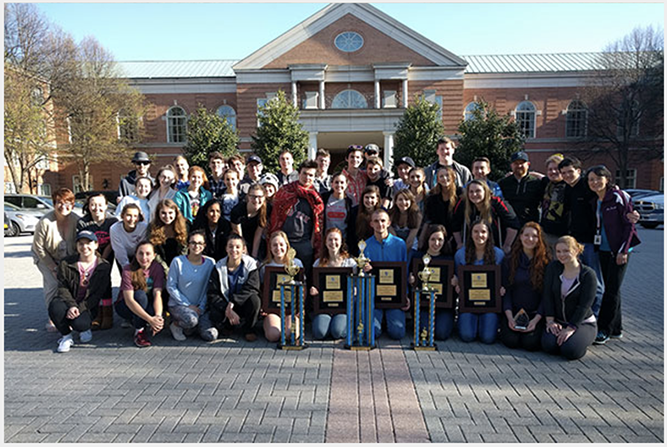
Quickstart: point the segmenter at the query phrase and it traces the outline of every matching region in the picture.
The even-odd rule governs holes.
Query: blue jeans
[[[434,337],[438,340],[445,340],[450,337],[454,326],[454,312],[451,310],[436,310],[435,321],[435,332]],[[428,317],[429,311],[423,310],[420,314],[420,326],[419,330],[421,334],[421,331],[428,326]]]
[[[486,344],[491,344],[495,342],[498,329],[498,314],[494,313],[485,313],[481,314],[469,313],[460,313],[458,319],[458,324],[459,336],[463,342],[470,342],[475,340],[479,334],[480,341]]]
[[[605,289],[604,279],[603,281],[602,271],[598,254],[595,250],[594,244],[590,243],[584,243],[584,250],[580,257],[583,263],[594,270],[597,280],[597,284],[595,300],[591,308],[597,319],[600,308]]]
[[[122,297],[114,305],[115,309],[119,316],[126,320],[131,320],[135,329],[143,329],[147,324],[142,318],[132,312],[127,305]],[[134,300],[150,315],[154,315],[153,302],[152,296],[149,298],[145,291],[141,290],[134,290]]]
[[[378,338],[381,334],[382,322],[386,313],[387,325],[387,330],[389,337],[395,340],[400,340],[406,335],[405,318],[405,312],[399,309],[374,309],[374,323],[375,337]]]
[[[347,318],[346,314],[338,314],[333,316],[326,314],[319,314],[314,317],[312,321],[312,330],[313,338],[317,340],[321,340],[325,338],[329,335],[334,339],[340,339],[346,337],[347,329]]]

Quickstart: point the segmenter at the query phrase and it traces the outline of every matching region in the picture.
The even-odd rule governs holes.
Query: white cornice
[[[291,72],[291,80],[295,82],[302,81],[320,81],[325,79],[325,71],[327,68],[327,64],[298,64],[294,65],[289,65],[288,67]]]
[[[292,81],[291,75],[289,70],[282,69],[280,70],[238,70],[236,80],[238,84],[251,84],[274,83],[291,83]]]
[[[588,73],[564,73],[509,73],[487,74],[466,74],[464,81],[464,89],[505,88],[550,88],[583,87],[589,83],[592,75]]]
[[[233,70],[244,69],[258,69],[266,65],[338,20],[347,14],[351,14],[369,25],[438,65],[445,66],[456,66],[465,67],[467,63],[462,59],[406,26],[369,4],[347,3],[332,3],[281,35],[236,64]]]
[[[236,84],[236,79],[232,77],[230,78],[186,78],[164,79],[133,79],[129,81],[130,85],[139,89],[142,94],[180,94],[203,93],[236,93],[237,89]]]
[[[328,109],[330,110],[307,111],[301,110],[299,120],[306,131],[328,132],[373,131],[381,131],[394,132],[396,124],[403,115],[404,109],[372,109],[350,110],[340,110]]]
[[[464,68],[458,67],[411,67],[408,74],[408,81],[429,81],[452,80],[464,80]]]

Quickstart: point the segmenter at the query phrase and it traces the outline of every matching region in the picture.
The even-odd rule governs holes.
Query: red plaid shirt
[[[351,198],[353,206],[358,205],[362,193],[367,184],[367,176],[366,172],[359,169],[357,173],[356,177],[354,177],[345,169],[343,169],[342,173],[346,178],[348,183],[347,190],[347,196]]]

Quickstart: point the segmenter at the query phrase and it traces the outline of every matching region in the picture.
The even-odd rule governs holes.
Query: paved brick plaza
[[[5,239],[5,397],[4,442],[546,442],[664,442],[663,230],[639,230],[643,242],[631,259],[623,289],[625,339],[592,348],[582,361],[569,362],[544,354],[510,350],[499,344],[488,346],[478,343],[466,344],[454,339],[439,343],[440,351],[432,353],[410,351],[407,337],[399,343],[381,339],[380,348],[369,353],[350,352],[332,341],[313,343],[303,352],[280,352],[264,341],[251,344],[231,338],[208,344],[196,338],[177,344],[167,332],[157,336],[152,348],[140,349],[133,346],[130,329],[121,329],[117,318],[113,330],[94,333],[92,344],[75,346],[69,354],[55,354],[57,335],[43,331],[46,315],[41,292],[41,277],[29,255],[31,237]],[[114,270],[114,285],[119,285],[118,273]]]

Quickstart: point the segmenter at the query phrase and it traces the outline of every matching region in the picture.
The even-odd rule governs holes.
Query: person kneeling
[[[143,241],[136,248],[134,257],[130,264],[123,268],[119,299],[115,303],[116,312],[125,320],[131,320],[135,329],[134,338],[135,345],[139,347],[147,347],[151,345],[149,339],[148,328],[153,336],[162,330],[164,326],[162,292],[165,276],[163,266],[156,260],[155,247],[150,241]]]
[[[78,255],[66,258],[59,264],[57,276],[59,285],[57,295],[51,302],[49,306],[49,315],[57,329],[63,336],[59,341],[57,351],[61,353],[68,352],[73,344],[72,330],[79,332],[80,341],[84,344],[92,340],[91,323],[97,314],[99,302],[102,298],[111,295],[111,265],[97,254],[98,242],[96,235],[90,231],[81,231],[76,238],[76,244]]]
[[[170,329],[175,340],[180,341],[187,340],[184,331],[193,332],[198,327],[200,336],[207,341],[214,340],[210,323],[205,320],[209,317],[204,313],[207,299],[206,290],[210,274],[215,265],[212,259],[202,255],[205,248],[205,237],[202,230],[194,230],[188,238],[188,255],[181,255],[174,258],[169,269],[167,285],[167,290],[170,296],[168,306],[173,320]]]
[[[211,325],[210,332],[215,340],[218,336],[218,332],[229,333],[235,328],[239,328],[247,341],[254,341],[258,338],[254,331],[254,327],[258,320],[260,307],[259,274],[257,261],[248,255],[244,238],[235,233],[228,237],[226,248],[227,256],[216,263],[209,280],[208,291],[208,314]]]

